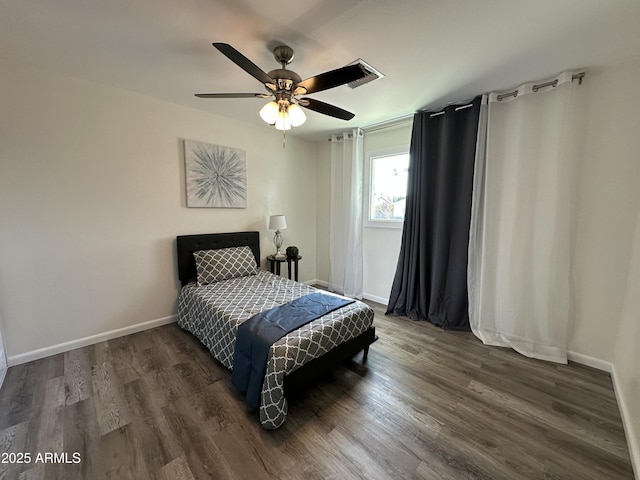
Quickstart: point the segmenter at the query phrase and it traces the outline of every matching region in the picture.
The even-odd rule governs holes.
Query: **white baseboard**
[[[571,361],[597,369],[605,372],[612,373],[613,367],[611,363],[597,358],[571,351],[567,351],[567,359]]]
[[[318,285],[327,288],[328,286],[328,282],[316,279],[313,279],[313,280],[302,282],[303,283],[311,286]]]
[[[388,304],[389,299],[387,298],[381,297],[366,293],[363,293],[363,297],[368,300],[370,300],[383,305],[387,306]]]
[[[7,357],[8,366],[13,366],[25,363],[86,346],[153,328],[175,322],[177,318],[176,314],[166,317],[145,322],[78,339],[12,356]]]
[[[618,378],[616,373],[615,366],[612,365],[611,375],[617,402],[618,404],[628,446],[632,465],[636,479],[640,479],[640,440],[638,436],[640,432],[636,432],[631,421],[631,416],[628,409],[628,405],[620,388]]]

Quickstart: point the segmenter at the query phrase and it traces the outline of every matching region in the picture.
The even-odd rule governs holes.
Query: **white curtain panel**
[[[548,81],[525,84],[517,88],[517,96],[506,97],[494,92],[483,98],[478,137],[470,234],[468,279],[470,323],[473,333],[486,344],[510,347],[527,356],[562,363],[567,363],[566,350],[570,303],[571,239],[575,207],[575,190],[577,158],[572,142],[574,113],[572,74],[568,72]],[[534,86],[557,80],[556,85],[538,88]]]
[[[363,284],[362,218],[363,202],[363,134],[359,128],[331,137],[331,198],[330,221],[330,266],[328,287],[330,291],[337,292],[353,298],[362,298]]]

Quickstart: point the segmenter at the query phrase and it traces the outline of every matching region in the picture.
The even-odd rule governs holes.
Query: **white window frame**
[[[399,229],[403,227],[404,219],[389,219],[387,220],[373,219],[371,213],[371,196],[373,176],[373,162],[376,158],[409,154],[409,145],[400,145],[366,152],[365,157],[365,173],[363,221],[365,227],[386,228],[390,228]]]

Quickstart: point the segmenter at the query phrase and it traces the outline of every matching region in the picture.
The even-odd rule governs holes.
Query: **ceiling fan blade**
[[[215,42],[211,45],[215,47],[237,65],[259,81],[266,85],[274,85],[275,83],[273,79],[265,72],[237,50],[228,44]]]
[[[205,94],[195,94],[196,97],[203,98],[266,98],[271,97],[271,95],[258,93],[209,93]]]
[[[358,80],[366,76],[366,72],[358,65],[350,65],[326,72],[304,80],[296,84],[296,88],[301,87],[305,89],[307,94],[309,94],[325,90],[332,88]]]
[[[345,120],[350,120],[355,117],[355,114],[330,104],[317,100],[310,98],[305,97],[300,99],[298,103],[303,107],[326,115]]]

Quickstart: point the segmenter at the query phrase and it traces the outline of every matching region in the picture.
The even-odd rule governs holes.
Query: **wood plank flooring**
[[[509,350],[484,346],[469,332],[446,332],[429,324],[384,315],[380,305],[372,304],[376,310],[375,322],[380,339],[371,348],[367,365],[361,364],[361,354],[329,374],[289,402],[289,417],[278,431],[262,431],[256,413],[249,412],[230,382],[230,373],[210,356],[196,339],[173,324],[10,368],[0,393],[0,452],[5,460],[17,458],[11,454],[30,453],[30,463],[0,463],[0,479],[125,479],[148,480],[249,479],[492,479],[633,479],[633,471],[609,374],[576,364],[556,365],[528,359]],[[36,461],[37,454],[66,453],[65,463]]]

